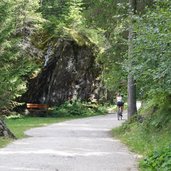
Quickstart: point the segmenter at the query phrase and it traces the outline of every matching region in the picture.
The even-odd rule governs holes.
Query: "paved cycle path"
[[[137,171],[136,162],[136,158],[134,154],[128,151],[127,147],[120,143],[119,140],[113,139],[111,133],[111,129],[120,125],[124,121],[118,121],[115,114],[107,114],[109,115],[90,117],[91,118],[78,119],[50,125],[44,127],[36,128],[26,131],[26,134],[30,136],[24,139],[18,140],[14,142],[6,147],[0,150],[0,171]]]

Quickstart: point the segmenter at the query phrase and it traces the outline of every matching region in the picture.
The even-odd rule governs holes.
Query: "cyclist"
[[[121,110],[121,115],[123,113],[124,105],[124,103],[122,95],[121,96],[119,92],[116,97],[117,104],[116,102],[118,108],[118,112],[120,108]]]

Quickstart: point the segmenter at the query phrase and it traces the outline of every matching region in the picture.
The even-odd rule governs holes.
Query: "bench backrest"
[[[46,109],[48,108],[48,105],[46,104],[37,104],[31,103],[27,103],[26,105],[28,109],[35,109],[33,108],[38,109],[43,109],[41,108]]]

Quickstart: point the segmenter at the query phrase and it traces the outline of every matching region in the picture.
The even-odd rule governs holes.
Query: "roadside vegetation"
[[[167,108],[161,108],[163,109],[147,108],[145,109],[140,111],[139,115],[134,116],[120,127],[113,130],[113,136],[118,137],[124,143],[129,146],[130,149],[138,154],[142,157],[139,163],[140,170],[143,171],[170,171],[171,169],[171,117],[170,113],[171,111]]]
[[[76,101],[74,102],[65,102],[64,104],[57,107],[53,108],[52,115],[55,116],[84,116],[82,117],[87,116],[93,116],[102,114],[107,113],[107,105],[103,105],[95,103],[87,102]]]

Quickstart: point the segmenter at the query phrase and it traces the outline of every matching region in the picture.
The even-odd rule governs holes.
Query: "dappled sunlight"
[[[14,141],[13,144],[15,144],[19,145],[17,144],[22,145],[27,145],[31,143],[20,141]]]
[[[33,150],[25,151],[27,150],[21,151],[0,151],[0,155],[17,155],[15,154],[22,155],[27,155],[31,154],[38,155],[44,154],[42,155],[51,155],[68,157],[69,155],[69,157],[78,156],[99,156],[110,155],[114,153],[112,152],[95,152],[90,150],[88,151],[84,149],[81,148],[76,150],[79,150],[79,152],[75,152],[75,150],[73,151],[59,151],[50,149],[44,150]]]
[[[89,124],[76,124],[64,122],[63,123],[59,123],[54,125],[63,126],[78,126],[85,127],[89,127]]]
[[[0,170],[1,168],[4,169],[8,169],[12,170],[16,171],[14,170],[21,171],[41,171],[41,169],[34,168],[30,168],[26,167],[28,168],[24,167],[12,167],[4,166],[0,166]]]
[[[101,143],[102,141],[109,142],[121,142],[119,140],[110,138],[98,138],[98,139]],[[92,138],[82,137],[80,137],[79,140],[88,141],[92,142],[93,141]],[[95,139],[94,141],[96,141]]]
[[[94,128],[92,128],[88,127],[90,128],[86,127],[70,127],[72,128],[68,127],[65,127],[61,129],[67,130],[71,130],[74,131],[72,130],[86,131],[109,131],[110,129]]]

